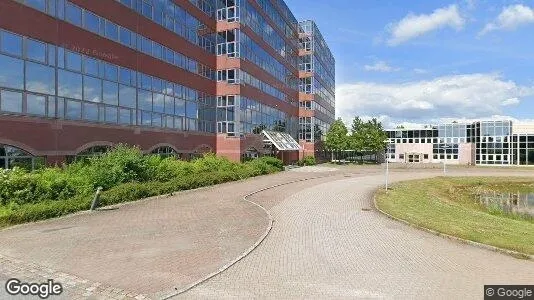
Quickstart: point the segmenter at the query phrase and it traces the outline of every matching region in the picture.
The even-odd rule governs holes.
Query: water
[[[503,211],[512,214],[529,215],[534,217],[534,193],[513,193],[491,192],[484,192],[476,196],[478,201],[478,202],[489,208],[498,208]]]

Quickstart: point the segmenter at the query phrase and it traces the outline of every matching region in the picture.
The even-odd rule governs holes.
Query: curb
[[[483,249],[492,251],[511,256],[517,259],[521,259],[534,261],[534,255],[531,255],[516,251],[502,248],[469,240],[447,234],[431,229],[417,225],[408,221],[401,219],[390,214],[386,212],[379,208],[377,204],[376,197],[378,189],[373,193],[373,203],[375,208],[382,214],[389,218],[402,223],[409,226],[444,238],[470,245]]]
[[[333,174],[331,175],[319,176],[301,179],[278,184],[263,188],[249,193],[243,196],[242,200],[250,203],[258,207],[266,213],[268,217],[268,225],[265,231],[259,239],[255,243],[236,258],[221,267],[216,271],[211,273],[197,281],[191,284],[180,290],[178,290],[160,299],[169,299],[175,297],[188,291],[210,279],[226,270],[250,254],[254,250],[266,239],[272,228],[275,221],[269,211],[259,204],[247,199],[248,197],[262,192],[268,190],[278,187],[288,185],[294,183],[323,178],[332,177],[340,174]]]

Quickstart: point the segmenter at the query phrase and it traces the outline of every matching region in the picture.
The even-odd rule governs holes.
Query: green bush
[[[8,170],[0,169],[0,227],[25,222],[55,217],[74,212],[88,209],[96,188],[101,186],[104,190],[101,196],[101,205],[110,205],[177,191],[190,189],[277,172],[283,169],[282,161],[272,157],[264,157],[243,163],[238,163],[210,154],[189,162],[168,158],[164,159],[156,155],[143,155],[140,149],[120,145],[103,155],[82,160],[61,168],[45,168],[32,172],[19,168]]]
[[[305,157],[297,163],[301,166],[309,166],[316,165],[316,161],[314,156],[305,156]]]

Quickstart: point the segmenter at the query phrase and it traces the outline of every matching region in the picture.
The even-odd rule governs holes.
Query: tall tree
[[[360,152],[364,149],[365,145],[365,135],[364,137],[365,131],[364,133],[365,124],[357,115],[353,120],[351,128],[351,132],[349,146],[350,149],[355,151]]]
[[[332,152],[332,161],[334,158],[333,151],[342,151],[348,149],[349,143],[348,130],[343,122],[340,118],[335,121],[331,125],[329,130],[326,135],[325,147]]]

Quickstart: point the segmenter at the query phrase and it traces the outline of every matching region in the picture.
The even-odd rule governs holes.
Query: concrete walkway
[[[482,298],[482,284],[507,283],[511,284],[534,283],[534,262],[520,260],[431,235],[386,218],[374,210],[361,210],[372,207],[372,193],[384,180],[380,167],[340,167],[337,172],[315,167],[268,176],[177,194],[173,197],[141,201],[122,206],[115,210],[85,213],[54,220],[9,228],[0,232],[0,282],[12,277],[33,281],[44,281],[50,277],[64,284],[66,291],[60,299],[82,299],[161,298],[183,288],[217,270],[243,253],[265,232],[268,219],[264,211],[252,204],[241,200],[243,196],[258,189],[299,179],[326,176],[321,178],[285,185],[256,194],[248,198],[268,209],[275,221],[271,232],[259,247],[227,270],[179,296],[185,298],[397,298]],[[392,176],[393,181],[441,175],[440,170],[397,170]],[[449,171],[455,175],[497,174],[503,176],[530,173],[519,171],[462,169]],[[0,293],[2,299],[7,296],[2,286]]]

